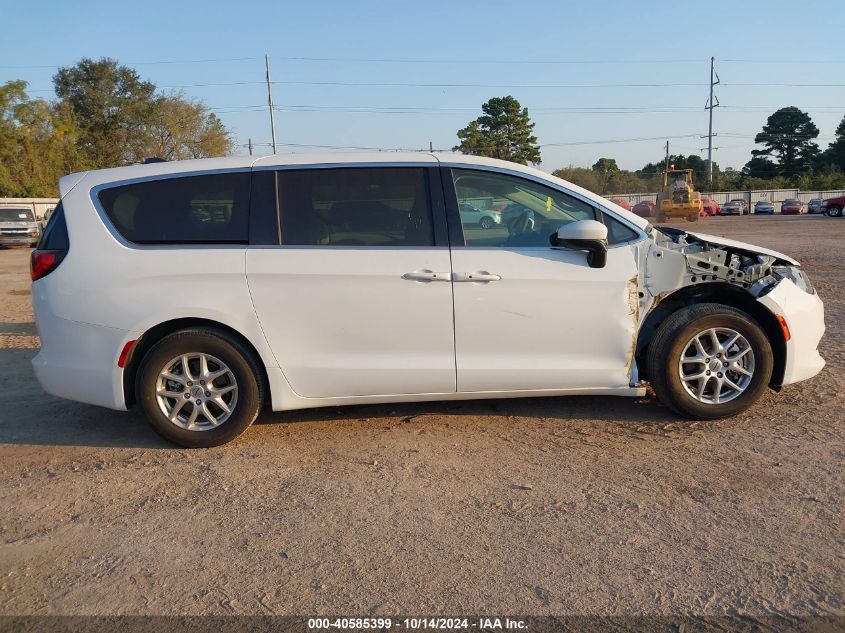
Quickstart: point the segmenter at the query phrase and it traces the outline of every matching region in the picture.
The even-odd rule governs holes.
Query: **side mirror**
[[[557,232],[550,237],[551,246],[561,246],[575,250],[588,251],[587,263],[592,268],[602,268],[606,265],[607,245],[607,227],[602,223],[595,220],[581,220],[566,224],[560,227]]]

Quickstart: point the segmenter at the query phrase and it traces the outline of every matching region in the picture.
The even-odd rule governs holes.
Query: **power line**
[[[289,62],[364,63],[429,64],[514,65],[593,65],[616,64],[636,65],[651,64],[687,64],[708,62],[707,58],[674,58],[628,59],[611,58],[597,59],[520,59],[416,58],[356,57],[283,56],[282,56],[271,56],[271,59]],[[259,56],[241,56],[237,57],[203,58],[199,59],[174,59],[143,61],[128,61],[123,64],[132,66],[153,65],[178,65],[254,61],[264,59]],[[748,64],[845,64],[845,59],[741,59],[736,58],[720,60],[725,63]],[[38,64],[34,65],[0,65],[0,69],[38,69],[61,68],[66,64]]]
[[[728,59],[723,59],[722,62],[737,63],[775,64],[817,64],[821,63],[826,64],[841,64],[845,63],[845,60],[824,60],[816,59],[814,60],[806,59]]]
[[[231,57],[229,58],[191,59],[187,60],[162,60],[154,61],[126,62],[122,65],[134,66],[145,65],[195,64],[228,62],[243,61],[252,61],[262,59],[259,57]],[[0,65],[0,69],[41,69],[60,68],[66,65],[61,64],[46,64],[44,65]]]
[[[761,83],[739,82],[732,82],[728,83],[723,83],[720,85],[727,86],[756,87],[845,87],[845,84],[841,83]]]
[[[274,56],[274,59],[290,61],[326,62],[339,63],[398,63],[421,64],[491,64],[502,65],[507,64],[530,65],[534,64],[543,65],[583,65],[620,64],[665,64],[700,63],[707,60],[698,58],[676,59],[546,59],[449,59],[423,58],[377,58],[284,56]]]
[[[567,146],[590,145],[599,144],[622,143],[661,140],[668,139],[699,138],[700,134],[688,134],[684,135],[678,135],[666,136],[633,138],[623,139],[616,139],[589,141],[584,141],[562,142],[540,144],[539,147],[554,147]]]
[[[584,141],[561,142],[540,144],[539,147],[578,146],[579,145],[591,145],[648,141],[671,139],[698,138],[701,135],[695,134],[688,134],[684,135],[680,135],[653,137],[646,137],[622,139],[612,139]],[[349,145],[343,146],[320,144],[296,143],[277,143],[278,146],[306,148],[349,150],[378,151],[429,151],[429,148],[407,148],[363,146]],[[252,142],[253,146],[270,146],[272,143],[264,142]],[[432,151],[441,152],[450,150],[436,149]]]
[[[599,88],[663,87],[705,87],[707,83],[617,83],[595,84],[496,84],[474,83],[423,83],[401,82],[356,82],[322,81],[276,80],[271,84],[296,85],[333,86],[366,87],[422,87],[445,88],[501,88],[524,89],[559,89],[574,88],[578,89]],[[172,84],[157,86],[161,88],[173,89],[178,88],[217,87],[257,85],[266,85],[266,81],[238,81],[234,82],[217,82],[186,84]],[[27,92],[52,92],[52,89],[31,89]]]

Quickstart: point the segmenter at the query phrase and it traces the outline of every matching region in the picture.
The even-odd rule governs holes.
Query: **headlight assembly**
[[[799,288],[810,294],[815,294],[815,290],[806,273],[799,266],[784,266],[780,267],[774,267],[772,271],[774,275],[782,279],[789,279]]]

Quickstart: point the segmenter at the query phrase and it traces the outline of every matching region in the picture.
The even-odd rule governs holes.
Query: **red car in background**
[[[839,196],[841,197],[831,198],[823,201],[822,206],[822,212],[832,217],[842,217],[845,206],[845,196]]]
[[[703,197],[701,201],[700,217],[714,216],[719,215],[721,207],[716,201],[710,198]]]
[[[620,206],[625,209],[630,211],[631,207],[630,203],[626,200],[617,198],[614,198],[610,201]]]
[[[787,199],[782,202],[781,213],[783,215],[798,215],[806,213],[804,203],[797,199]]]
[[[633,206],[631,209],[632,212],[641,217],[649,218],[654,216],[654,211],[655,203],[650,201],[642,201]]]

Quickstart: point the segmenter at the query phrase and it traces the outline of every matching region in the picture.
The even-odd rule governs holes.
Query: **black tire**
[[[494,222],[493,222],[492,218],[491,218],[487,216],[481,218],[480,223],[481,228],[487,230],[493,227]]]
[[[842,207],[834,206],[830,206],[832,207],[828,207],[828,215],[831,217],[841,217],[843,212],[843,211]]]
[[[705,303],[686,307],[670,315],[659,328],[649,346],[647,357],[647,369],[650,382],[659,400],[682,416],[693,419],[713,419],[733,416],[753,405],[761,396],[768,386],[773,368],[773,356],[770,342],[759,324],[749,315],[732,307],[715,303]],[[708,328],[729,328],[745,337],[753,351],[755,365],[752,378],[743,392],[732,400],[720,404],[700,402],[684,389],[678,369],[681,357],[690,340]]]
[[[177,331],[163,338],[152,347],[143,358],[136,378],[136,398],[151,425],[161,436],[178,445],[189,448],[204,448],[225,444],[243,433],[255,420],[263,404],[265,394],[261,371],[258,362],[246,347],[236,339],[220,331],[209,329],[198,328]],[[156,384],[160,373],[169,362],[180,354],[203,353],[219,359],[231,370],[237,385],[237,400],[228,418],[216,427],[203,430],[189,430],[171,422],[159,406],[156,394]]]

